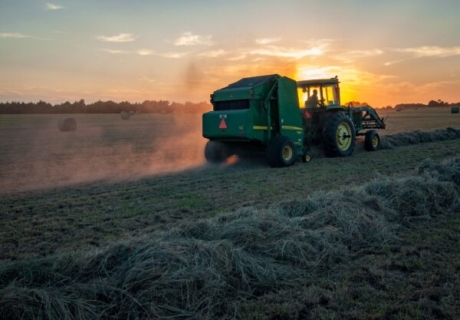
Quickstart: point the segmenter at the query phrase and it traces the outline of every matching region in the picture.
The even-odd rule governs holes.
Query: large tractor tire
[[[295,146],[293,142],[288,138],[284,136],[279,135],[271,139],[268,144],[266,152],[267,152],[266,156],[268,161],[268,164],[272,167],[285,167],[293,165],[295,163],[297,155]]]
[[[206,143],[205,150],[205,152],[204,152],[206,160],[210,163],[214,163],[214,164],[223,162],[224,161],[230,156],[229,151],[227,146],[224,142],[216,141],[211,141],[211,140]]]
[[[364,146],[366,151],[374,151],[379,149],[381,144],[379,135],[376,130],[370,130],[365,133],[365,137]]]
[[[331,157],[348,156],[352,154],[354,150],[356,134],[353,122],[343,112],[337,112],[327,118],[323,131],[323,140],[326,156]]]

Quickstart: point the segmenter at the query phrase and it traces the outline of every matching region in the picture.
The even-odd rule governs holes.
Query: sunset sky
[[[263,0],[130,0],[54,0],[50,2],[31,0],[0,0],[0,101],[44,101],[55,103],[84,99],[87,103],[102,100],[140,102],[147,100],[191,101],[195,102],[208,101],[211,92],[243,77],[276,73],[300,80],[313,78],[338,76],[341,81],[343,103],[351,100],[365,102],[375,107],[407,103],[428,103],[429,99],[460,102],[460,0],[387,0],[383,1],[355,0],[304,1],[298,0],[269,1]]]

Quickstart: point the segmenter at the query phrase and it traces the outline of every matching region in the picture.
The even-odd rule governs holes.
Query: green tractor
[[[371,106],[354,107],[341,105],[339,83],[338,78],[297,81],[276,74],[244,78],[214,92],[211,96],[212,111],[204,113],[202,121],[203,137],[209,139],[205,147],[205,159],[211,163],[221,163],[232,155],[241,156],[264,153],[269,165],[273,167],[291,166],[299,158],[308,163],[311,159],[310,148],[315,145],[323,147],[327,156],[334,157],[351,155],[354,151],[356,136],[365,135],[365,149],[369,151],[377,150],[380,145],[380,138],[376,129],[385,129],[385,123]],[[303,98],[300,104],[299,96]],[[303,104],[304,97],[308,98]]]

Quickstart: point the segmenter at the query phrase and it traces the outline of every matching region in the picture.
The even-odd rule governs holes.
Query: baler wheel
[[[211,140],[206,143],[205,150],[205,152],[204,152],[206,160],[210,163],[220,163],[226,160],[229,156],[229,151],[227,146],[225,143],[218,141],[213,141]]]
[[[296,150],[295,146],[290,139],[284,136],[279,135],[271,139],[268,144],[267,149],[267,156],[268,164],[272,167],[285,167],[294,164],[296,157]]]

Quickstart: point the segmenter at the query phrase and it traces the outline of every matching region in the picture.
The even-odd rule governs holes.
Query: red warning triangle
[[[219,125],[219,129],[223,130],[227,129],[227,125],[224,118],[222,118]]]

